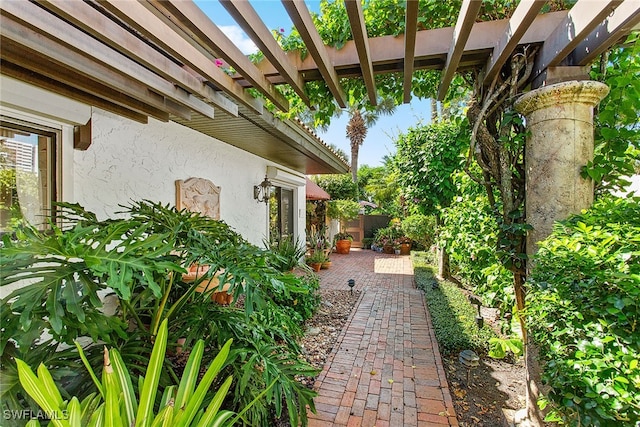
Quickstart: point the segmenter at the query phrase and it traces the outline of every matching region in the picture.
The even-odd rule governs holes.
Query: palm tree
[[[349,138],[351,147],[351,166],[353,183],[357,182],[357,178],[358,156],[360,147],[363,143],[367,134],[368,128],[373,125],[382,114],[392,114],[395,110],[396,105],[393,98],[387,98],[379,99],[377,105],[372,109],[363,108],[361,105],[352,105],[349,109],[350,118],[346,128],[346,136]]]

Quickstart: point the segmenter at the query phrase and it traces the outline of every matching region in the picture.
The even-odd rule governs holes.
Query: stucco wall
[[[175,205],[175,180],[193,177],[207,178],[221,188],[220,201],[220,218],[253,243],[260,245],[267,232],[267,210],[264,203],[257,203],[253,198],[253,185],[261,182],[270,163],[263,159],[173,122],[164,123],[150,118],[148,124],[141,124],[95,108],[92,115],[92,143],[87,151],[74,151],[74,197],[76,201],[102,218],[112,216],[120,210],[119,205],[126,204],[130,201],[146,199]],[[299,230],[305,230],[303,218]],[[305,194],[303,189],[297,193]]]

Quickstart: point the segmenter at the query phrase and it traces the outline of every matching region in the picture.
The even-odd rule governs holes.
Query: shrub
[[[528,324],[533,338],[539,347],[544,381],[550,388],[547,398],[552,405],[551,418],[572,425],[636,425],[640,420],[640,370],[637,365],[640,358],[640,313],[640,199],[607,199],[598,201],[592,209],[555,225],[553,233],[542,243],[534,261],[534,268],[528,282],[531,289],[528,299]]]
[[[456,176],[456,182],[460,189],[461,196],[449,207],[442,211],[442,224],[439,228],[438,241],[444,247],[449,255],[451,272],[476,294],[482,297],[484,304],[501,309],[502,314],[512,312],[515,301],[513,286],[513,275],[501,263],[496,251],[496,245],[499,229],[483,188],[471,180],[468,176],[460,174]]]
[[[428,308],[440,350],[445,354],[453,354],[465,349],[471,349],[479,353],[487,353],[489,346],[489,340],[497,336],[487,324],[479,329],[475,321],[477,310],[468,300],[463,291],[453,284],[446,281],[438,281],[434,273],[434,267],[425,263],[420,253],[413,251],[412,256],[416,286],[424,291]]]
[[[422,250],[429,250],[434,241],[436,225],[436,221],[434,216],[431,216],[419,214],[415,214],[404,218],[401,222],[401,227],[404,235],[419,244]]]

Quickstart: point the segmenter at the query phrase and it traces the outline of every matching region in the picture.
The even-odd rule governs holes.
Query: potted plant
[[[313,251],[306,259],[307,264],[316,272],[320,271],[322,264],[325,260],[326,258],[323,252],[321,251]]]
[[[347,221],[357,218],[360,210],[360,206],[357,202],[350,200],[334,200],[329,202],[327,213],[330,218],[339,220],[340,224],[340,232],[336,234],[334,238],[336,246],[336,252],[340,254],[349,254],[351,243],[353,239],[351,235],[345,231]]]
[[[374,239],[372,238],[366,237],[368,238],[363,238],[362,241],[363,249],[373,249],[372,246],[374,242]]]
[[[325,255],[325,258],[323,262],[322,261],[321,269],[326,269],[330,268],[332,263],[328,255]]]
[[[392,226],[377,229],[375,234],[376,238],[376,245],[381,248],[382,248],[382,252],[389,254],[394,254],[394,248],[396,232]]]

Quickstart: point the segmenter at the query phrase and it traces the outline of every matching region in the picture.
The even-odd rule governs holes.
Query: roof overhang
[[[266,159],[305,174],[345,173],[349,171],[349,167],[344,160],[340,157],[308,128],[297,122],[290,120],[281,120],[265,110],[262,114],[258,114],[240,104],[237,117],[226,114],[217,114],[213,120],[200,114],[192,114],[189,120],[183,118],[172,116],[172,120],[185,126]]]

